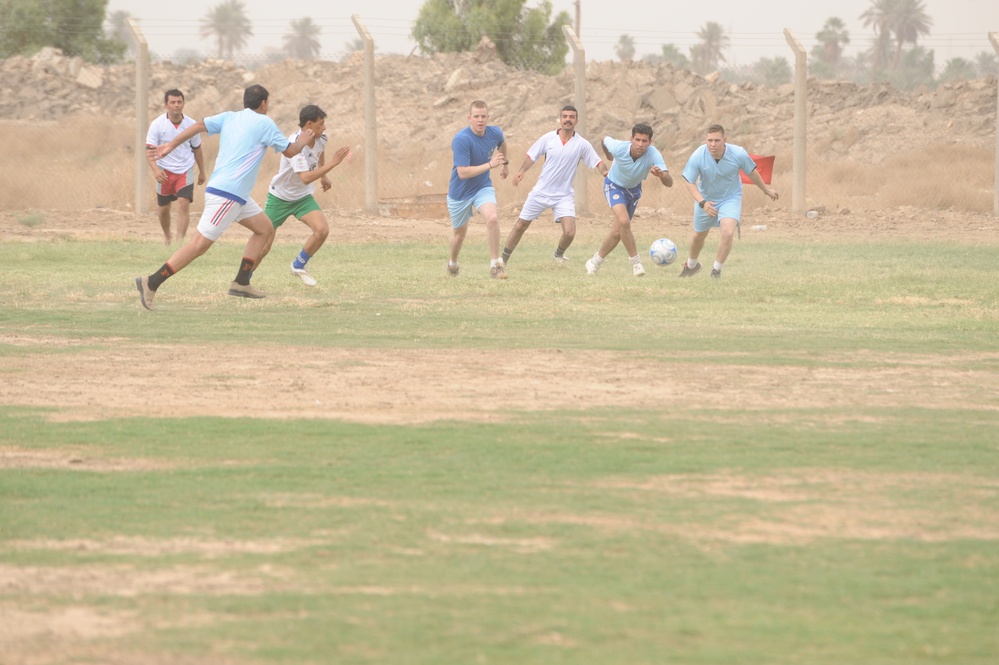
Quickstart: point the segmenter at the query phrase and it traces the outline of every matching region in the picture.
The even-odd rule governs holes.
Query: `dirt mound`
[[[429,56],[379,56],[376,61],[379,142],[401,162],[417,154],[422,160],[428,146],[447,145],[455,130],[465,123],[467,103],[478,97],[490,103],[493,120],[504,128],[509,140],[526,146],[553,123],[560,105],[573,101],[574,86],[571,67],[554,77],[512,68],[498,60],[469,53]],[[716,75],[703,77],[667,64],[600,62],[587,63],[587,135],[591,140],[606,134],[624,135],[637,120],[651,122],[668,154],[685,155],[700,142],[704,126],[714,121],[725,125],[740,144],[771,155],[789,149],[793,124],[793,88],[789,85],[774,87],[727,83]],[[827,156],[879,161],[891,152],[884,147],[886,138],[909,147],[979,141],[995,133],[996,83],[994,79],[963,82],[907,93],[885,84],[859,86],[846,81],[809,81],[809,140]],[[260,82],[272,92],[272,114],[282,127],[296,125],[298,108],[305,103],[319,103],[331,116],[330,125],[339,136],[363,137],[363,59],[358,52],[344,61],[285,61],[251,72],[222,61],[210,60],[184,67],[165,62],[152,66],[149,105],[150,117],[162,111],[162,90],[179,86],[188,96],[188,110],[194,117],[241,106],[242,91],[249,82]],[[123,119],[134,117],[134,64],[100,67],[62,56],[56,49],[45,49],[32,58],[14,57],[0,62],[0,119],[51,120],[76,113]]]

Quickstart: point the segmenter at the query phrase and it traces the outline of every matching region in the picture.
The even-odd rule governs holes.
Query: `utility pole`
[[[581,39],[581,0],[575,0],[573,4],[574,4],[575,8],[575,32],[577,37]]]

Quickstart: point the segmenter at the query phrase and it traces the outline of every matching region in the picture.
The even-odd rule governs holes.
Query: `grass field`
[[[444,277],[445,240],[339,245],[314,260],[320,286],[309,291],[287,276],[283,257],[263,266],[254,280],[270,297],[250,303],[225,296],[242,244],[225,241],[159,290],[156,314],[142,310],[131,280],[160,266],[165,250],[154,242],[68,239],[0,245],[0,664],[124,663],[476,663],[994,664],[999,661],[999,296],[995,280],[999,246],[898,240],[748,238],[737,245],[723,279],[676,280],[677,266],[634,280],[620,248],[593,279],[581,267],[598,236],[579,238],[571,271],[549,265],[550,242],[529,233],[513,258],[507,283],[488,279],[481,228],[463,250],[461,278]],[[248,417],[239,401],[274,405],[266,417]],[[369,369],[371,382],[338,383]],[[275,257],[293,254],[295,245],[278,242]],[[295,405],[316,401],[306,416]]]

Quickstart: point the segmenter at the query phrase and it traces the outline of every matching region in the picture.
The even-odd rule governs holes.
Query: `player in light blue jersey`
[[[614,216],[614,222],[611,230],[594,256],[586,262],[587,273],[593,275],[597,273],[603,261],[619,242],[624,245],[631,262],[634,276],[639,277],[646,275],[641,263],[631,225],[638,201],[642,194],[642,183],[651,172],[665,187],[672,187],[673,180],[658,149],[651,145],[653,130],[647,123],[638,123],[633,127],[630,141],[615,140],[608,136],[603,139],[602,148],[608,160],[612,160],[612,164],[604,182],[604,194]]]
[[[156,291],[163,282],[205,253],[233,222],[238,222],[253,232],[246,245],[236,278],[229,287],[229,295],[246,298],[262,299],[266,295],[250,286],[250,276],[263,258],[274,234],[274,227],[264,211],[250,197],[264,155],[269,147],[288,157],[294,157],[315,138],[311,129],[303,129],[295,143],[291,143],[267,114],[269,93],[261,85],[252,85],[243,92],[244,109],[239,112],[225,112],[205,118],[186,129],[169,142],[154,148],[157,158],[162,158],[193,136],[202,132],[220,135],[220,146],[214,170],[207,183],[204,210],[195,234],[187,244],[177,250],[161,268],[147,277],[136,277],[135,282],[143,306],[150,311]]]
[[[679,276],[688,278],[700,271],[701,265],[698,258],[710,229],[720,226],[721,235],[711,275],[715,279],[720,278],[723,266],[731,250],[735,234],[741,219],[742,197],[743,189],[740,170],[745,172],[756,186],[773,200],[778,200],[778,193],[766,185],[756,169],[756,165],[745,149],[737,145],[727,143],[724,128],[715,123],[706,130],[705,143],[693,152],[682,174],[686,188],[694,200],[694,232],[690,245],[689,256]]]

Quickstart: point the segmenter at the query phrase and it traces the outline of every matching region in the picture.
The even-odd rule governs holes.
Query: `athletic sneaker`
[[[644,268],[641,263],[633,264],[633,273],[635,277],[641,277],[645,276],[646,272]]]
[[[493,278],[505,280],[508,276],[503,265],[498,265],[491,267],[490,272],[490,276]]]
[[[298,276],[306,286],[316,286],[317,282],[307,271],[304,267],[300,269],[296,267],[293,261],[290,268],[292,274]]]
[[[679,276],[680,277],[690,277],[694,275],[700,271],[702,264],[698,263],[694,268],[690,268],[685,261],[683,269]]]
[[[561,266],[566,266],[569,260],[568,256],[563,255],[561,256],[553,255],[553,261],[557,264]]]
[[[450,277],[454,277],[458,276],[459,272],[460,266],[456,265],[452,266],[451,267],[450,262],[447,266],[447,271]]]
[[[156,292],[149,288],[148,283],[148,277],[144,277],[140,276],[135,278],[135,283],[140,295],[140,300],[142,304],[147,310],[156,311],[153,305],[153,300]]]
[[[710,273],[711,278],[718,279],[721,277],[721,271],[717,269],[712,269],[711,274]]]
[[[585,265],[586,269],[588,275],[594,275],[599,271],[600,266],[595,263],[592,258],[587,261]]]
[[[228,293],[232,296],[253,299],[261,299],[266,297],[266,294],[256,289],[249,285],[241,285],[234,281],[233,280]]]

